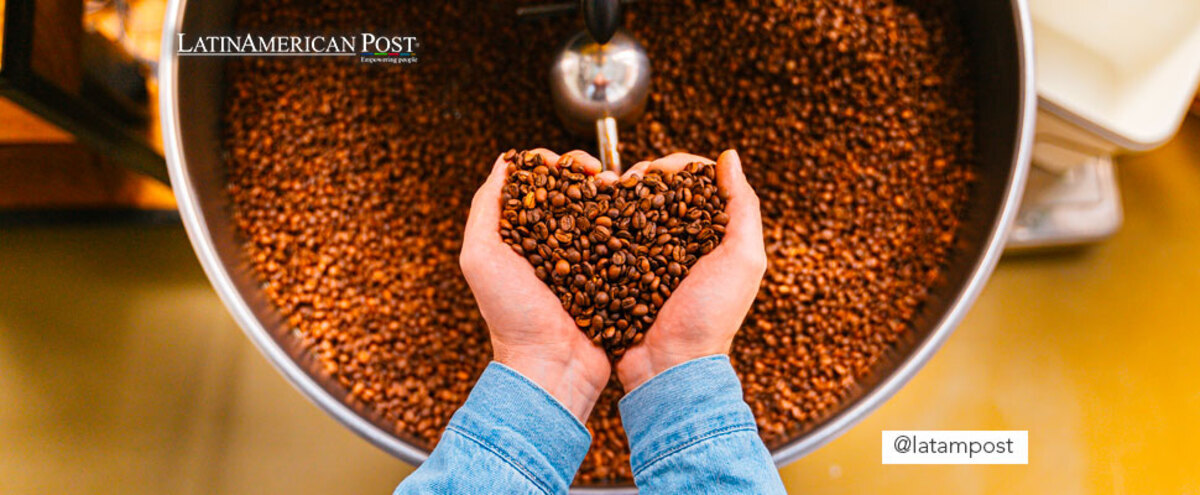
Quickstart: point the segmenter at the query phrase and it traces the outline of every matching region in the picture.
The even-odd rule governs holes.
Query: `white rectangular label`
[[[882,464],[1028,464],[1028,431],[886,431],[882,431]]]

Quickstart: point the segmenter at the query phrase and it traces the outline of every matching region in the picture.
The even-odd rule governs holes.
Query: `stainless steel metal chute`
[[[620,3],[616,0],[584,0],[583,9],[588,30],[578,34],[568,41],[556,56],[550,70],[549,83],[556,112],[567,128],[580,135],[596,134],[599,157],[605,169],[620,173],[622,169],[618,148],[619,142],[618,127],[633,122],[642,114],[650,90],[651,76],[650,62],[642,45],[627,32],[620,30]]]

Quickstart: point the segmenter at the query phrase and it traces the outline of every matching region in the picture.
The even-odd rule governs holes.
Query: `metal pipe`
[[[607,117],[596,121],[596,126],[599,154],[604,170],[612,171],[620,175],[622,172],[622,166],[618,150],[619,140],[616,118],[611,117]]]

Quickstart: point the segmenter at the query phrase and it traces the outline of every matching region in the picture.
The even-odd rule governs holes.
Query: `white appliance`
[[[1009,247],[1014,249],[1095,242],[1113,234],[1122,223],[1122,212],[1112,159],[1114,154],[1149,150],[1166,142],[1177,132],[1200,82],[1200,0],[1029,0],[1033,19],[1039,109],[1032,171],[1019,217],[1010,235]]]

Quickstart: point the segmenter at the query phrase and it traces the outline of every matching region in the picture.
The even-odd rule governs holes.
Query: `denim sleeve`
[[[590,445],[591,437],[584,425],[543,389],[507,366],[494,362],[482,374],[467,400],[452,418],[431,457],[397,487],[394,494],[492,494],[496,493],[529,494],[558,494],[566,492]]]
[[[758,434],[753,414],[743,399],[741,385],[726,355],[695,359],[666,370],[635,389],[620,401],[619,406],[631,447],[631,461],[635,482],[641,494],[677,493],[786,494],[776,467]]]

